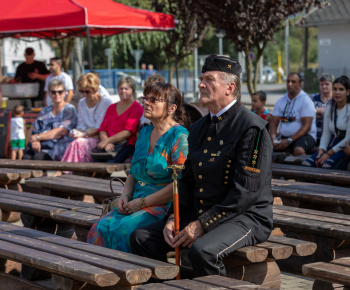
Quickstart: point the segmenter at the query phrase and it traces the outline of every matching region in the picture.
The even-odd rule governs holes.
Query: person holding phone
[[[341,76],[334,81],[332,86],[333,96],[331,104],[327,106],[324,117],[324,124],[318,152],[314,154],[302,162],[302,166],[329,168],[334,168],[336,164],[346,157],[345,152],[341,149],[344,149],[346,144],[350,142],[350,100],[349,96],[350,92],[350,79],[346,76]]]

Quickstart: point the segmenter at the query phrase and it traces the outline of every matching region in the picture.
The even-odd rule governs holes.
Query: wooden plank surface
[[[272,166],[272,176],[275,178],[280,177],[309,180],[327,182],[331,183],[345,186],[349,185],[350,176],[350,172],[346,171],[336,170],[332,169],[332,170],[320,168],[313,168],[287,164],[283,164],[273,163]]]
[[[231,289],[257,289],[261,290],[268,289],[273,290],[270,288],[266,288],[256,284],[244,281],[234,279],[227,277],[215,275],[211,275],[213,276],[207,276],[195,278],[193,280],[212,285],[213,285],[225,287]]]
[[[350,286],[350,268],[345,266],[337,265],[337,264],[321,262],[303,265],[302,270],[304,276],[323,281],[334,283],[338,283],[343,285]]]
[[[151,270],[147,268],[105,257],[101,257],[95,254],[87,253],[83,251],[66,247],[62,245],[56,245],[48,242],[6,232],[0,230],[0,244],[3,241],[22,246],[39,251],[57,255],[74,261],[78,261],[95,266],[99,268],[105,269],[117,274],[120,279],[119,284],[126,285],[133,285],[143,283],[149,280],[151,276]]]
[[[87,264],[69,259],[56,255],[28,248],[28,247],[16,245],[10,242],[1,241],[0,253],[0,257],[18,262],[44,270],[60,275],[85,282],[102,287],[115,285],[119,281],[119,277],[115,273]]]
[[[62,171],[71,171],[82,172],[95,173],[111,173],[115,171],[119,171],[124,170],[128,168],[128,164],[124,164],[122,163],[118,164],[90,162],[88,163],[74,163],[70,162],[50,161],[26,160],[20,160],[0,159],[0,167],[3,168],[33,169],[45,170]]]
[[[38,187],[53,190],[59,191],[68,195],[82,194],[86,194],[94,196],[103,197],[111,197],[112,193],[110,189],[110,181],[102,179],[81,176],[71,175],[63,175],[61,176],[53,177],[49,177],[33,178],[27,181],[26,180],[26,185],[33,187]],[[119,195],[122,191],[122,184],[113,181],[113,188],[115,193]]]
[[[37,202],[45,204],[47,201],[47,204],[51,203],[56,203],[71,207],[84,208],[94,208],[100,205],[91,203],[76,200],[57,197],[51,196],[32,193],[13,190],[5,189],[0,188],[0,197],[5,197],[9,199],[14,199],[28,201]]]
[[[60,245],[74,249],[80,250],[89,253],[98,255],[101,257],[105,257],[141,266],[147,268],[151,269],[153,276],[160,279],[173,279],[178,273],[179,269],[176,265],[150,259],[131,254],[96,246],[86,243],[81,242],[50,234],[26,228],[16,226],[8,223],[0,222],[0,230],[19,235],[33,238],[44,241],[49,242],[53,244]]]

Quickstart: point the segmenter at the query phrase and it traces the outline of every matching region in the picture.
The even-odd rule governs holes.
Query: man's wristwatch
[[[40,141],[40,135],[38,133],[36,136],[36,141]]]
[[[292,138],[288,137],[290,138],[287,138],[288,143],[291,144],[293,142]]]

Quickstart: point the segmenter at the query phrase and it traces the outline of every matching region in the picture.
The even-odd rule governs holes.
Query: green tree
[[[208,21],[212,23],[215,28],[223,29],[226,33],[226,37],[232,40],[235,44],[237,51],[243,51],[245,55],[247,74],[247,83],[248,89],[251,94],[256,90],[258,73],[254,73],[254,79],[252,75],[253,69],[253,64],[249,56],[250,53],[254,48],[256,52],[255,72],[258,72],[261,57],[268,42],[273,40],[274,33],[284,28],[284,23],[288,16],[296,14],[303,11],[307,12],[313,6],[321,7],[323,0],[301,0],[297,1],[289,0],[227,0],[219,1],[197,0],[199,5]]]
[[[119,0],[118,2],[140,8],[153,10],[157,12],[161,12],[174,15],[178,22],[175,27],[175,30],[167,32],[154,32],[135,34],[119,35],[110,39],[110,42],[113,47],[118,47],[126,58],[133,48],[141,48],[149,52],[151,51],[157,55],[157,59],[166,59],[170,70],[170,79],[174,71],[175,55],[179,63],[186,60],[187,57],[193,53],[195,47],[199,46],[208,30],[208,22],[204,21],[203,14],[196,0],[147,0],[149,1],[133,0],[129,1],[125,0]]]

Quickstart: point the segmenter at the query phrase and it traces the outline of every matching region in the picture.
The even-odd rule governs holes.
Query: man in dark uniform
[[[273,220],[272,209],[273,198],[271,191],[271,157],[273,149],[266,122],[243,106],[240,101],[240,80],[241,66],[237,61],[223,56],[211,55],[206,58],[200,79],[200,102],[209,109],[210,113],[191,126],[188,140],[189,144],[189,152],[179,185],[180,213],[180,233],[174,237],[174,219],[171,211],[165,219],[135,231],[130,238],[131,248],[135,254],[166,261],[166,253],[176,246],[189,247],[189,257],[196,276],[215,275],[227,275],[222,258],[242,247],[264,242],[269,236],[272,229]]]
[[[19,65],[17,68],[15,76],[15,81],[22,83],[39,83],[39,90],[37,98],[31,98],[32,105],[34,108],[34,101],[43,101],[45,80],[50,73],[45,64],[42,62],[34,60],[35,54],[33,48],[29,47],[25,49],[25,54],[24,54],[26,61]]]

